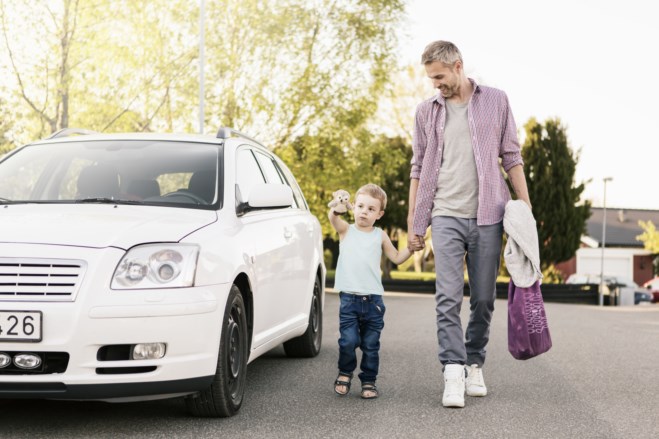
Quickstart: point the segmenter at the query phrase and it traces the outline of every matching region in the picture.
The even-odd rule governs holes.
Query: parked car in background
[[[638,304],[642,302],[651,302],[651,295],[632,280],[619,276],[608,276],[604,275],[604,287],[603,296],[609,296],[609,300],[615,301],[618,293],[617,288],[634,288],[634,304]],[[571,274],[566,281],[567,284],[593,284],[600,285],[600,275],[582,274]]]
[[[230,129],[220,128],[216,137],[166,134],[94,134],[67,129],[43,141],[28,144],[4,156],[0,166],[0,398],[30,398],[133,401],[182,396],[192,415],[225,417],[237,413],[243,401],[247,364],[281,343],[291,357],[313,357],[321,348],[325,273],[320,223],[310,211],[294,177],[282,161],[257,141]]]
[[[652,303],[659,303],[659,276],[656,277],[648,281],[643,284],[643,288],[645,288],[648,290],[652,297],[651,299]]]

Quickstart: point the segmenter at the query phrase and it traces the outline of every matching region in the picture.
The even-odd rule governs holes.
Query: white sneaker
[[[445,384],[442,402],[444,407],[464,407],[465,379],[465,366],[458,364],[447,364],[444,369],[444,380]]]
[[[476,364],[470,366],[466,366],[467,373],[466,382],[466,392],[468,396],[482,397],[487,395],[487,389],[485,385],[482,372],[482,368]]]

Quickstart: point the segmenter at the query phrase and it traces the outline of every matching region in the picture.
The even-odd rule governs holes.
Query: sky
[[[466,74],[482,84],[502,89],[507,93],[518,128],[523,131],[523,126],[531,116],[542,122],[548,118],[558,117],[567,128],[568,141],[574,150],[582,149],[575,177],[577,182],[590,180],[583,195],[597,207],[602,207],[604,195],[603,177],[613,177],[606,185],[606,208],[659,209],[659,139],[656,134],[659,123],[659,88],[656,83],[659,78],[659,26],[656,22],[657,9],[650,0],[548,0],[473,0],[466,2],[431,0],[408,0],[408,15],[401,40],[401,63],[420,65],[420,56],[427,43],[436,40],[449,40],[456,44],[462,53]]]

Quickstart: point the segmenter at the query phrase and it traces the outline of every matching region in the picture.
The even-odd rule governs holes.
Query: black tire
[[[289,357],[304,358],[308,358],[315,357],[320,352],[322,340],[322,305],[320,280],[316,278],[314,284],[308,327],[304,334],[288,341],[283,344],[285,352]]]
[[[192,415],[200,417],[229,417],[235,415],[240,408],[243,401],[249,346],[247,323],[244,300],[238,287],[234,284],[231,288],[224,314],[217,366],[215,376],[210,387],[196,394],[186,397],[186,404],[189,411]]]

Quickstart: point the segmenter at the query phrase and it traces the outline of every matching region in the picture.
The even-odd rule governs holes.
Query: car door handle
[[[292,238],[293,234],[291,230],[287,228],[285,228],[284,231],[284,238],[288,240],[288,239]]]

